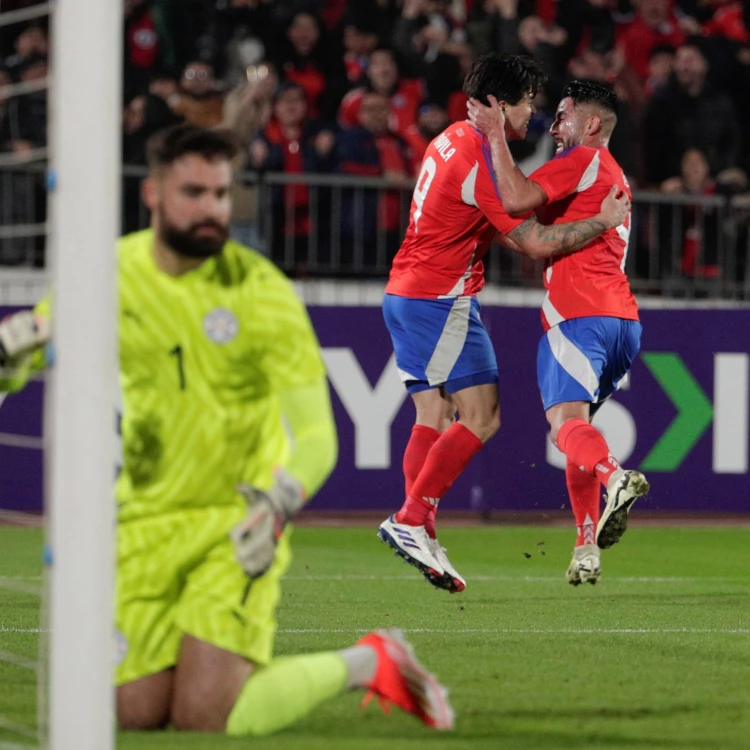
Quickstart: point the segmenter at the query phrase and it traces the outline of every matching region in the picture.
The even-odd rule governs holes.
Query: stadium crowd
[[[741,128],[750,113],[750,0],[332,0],[124,0],[124,51],[123,156],[125,164],[144,164],[146,139],[154,132],[178,121],[233,130],[242,148],[235,168],[257,172],[325,173],[383,177],[396,188],[406,188],[415,174],[428,142],[451,122],[464,118],[466,99],[460,88],[463,74],[474,56],[491,50],[530,55],[542,63],[549,77],[525,142],[514,144],[514,157],[532,167],[543,163],[553,152],[547,132],[564,84],[576,77],[610,83],[620,99],[619,123],[610,147],[634,188],[648,188],[672,195],[731,195],[747,191],[750,168],[750,139]],[[0,84],[35,81],[47,75],[48,38],[44,27],[33,22],[6,29],[0,39]],[[46,95],[44,91],[7,99],[0,94],[0,151],[22,154],[45,143]],[[273,199],[281,218],[274,223],[272,244],[293,233],[296,259],[304,256],[310,225],[310,191],[302,184],[275,189]],[[718,273],[709,248],[697,253],[695,235],[718,218],[707,211],[686,208],[682,220],[682,273],[709,276]],[[397,244],[401,204],[396,190],[365,207],[365,218],[389,233],[389,245]],[[235,224],[248,230],[242,238],[257,245],[258,202],[238,188]],[[137,190],[125,215],[126,230],[138,225]],[[24,0],[9,0],[3,10],[30,4]],[[352,218],[344,205],[343,223]]]

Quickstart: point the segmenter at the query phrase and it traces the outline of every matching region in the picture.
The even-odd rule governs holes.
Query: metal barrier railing
[[[275,173],[238,173],[236,180],[235,211],[232,226],[232,236],[270,256],[285,271],[294,277],[385,278],[408,222],[412,188],[394,186],[384,179],[332,174],[306,175]],[[750,300],[750,198],[740,197],[677,195],[638,191],[634,194],[633,215],[626,266],[634,292],[673,298]],[[0,265],[44,267],[45,202],[43,162],[0,170]],[[542,284],[542,264],[504,250],[491,251],[486,258],[488,282],[512,287],[537,288]],[[126,233],[148,225],[148,213],[140,198],[140,183],[146,172],[143,167],[123,167],[123,228]]]

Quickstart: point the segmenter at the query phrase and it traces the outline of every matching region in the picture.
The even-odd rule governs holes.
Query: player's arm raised
[[[495,97],[490,94],[488,107],[473,99],[468,100],[468,122],[487,137],[490,146],[492,165],[504,208],[512,216],[523,215],[548,202],[548,195],[543,187],[523,174],[512,157],[505,135],[505,113]]]
[[[522,223],[500,238],[501,243],[514,250],[519,251],[535,259],[543,259],[576,251],[586,245],[593,239],[604,232],[623,223],[630,210],[630,200],[627,194],[618,195],[619,189],[614,185],[603,202],[599,213],[589,219],[554,225],[541,225],[533,214]]]

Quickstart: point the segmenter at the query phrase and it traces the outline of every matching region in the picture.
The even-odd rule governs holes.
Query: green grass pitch
[[[504,748],[511,750],[593,749],[616,750],[750,749],[750,530],[741,528],[638,528],[636,517],[622,543],[603,553],[603,581],[598,585],[572,588],[564,582],[573,531],[546,527],[444,528],[440,536],[456,566],[468,580],[467,592],[455,596],[433,589],[378,542],[373,528],[298,528],[294,534],[295,562],[284,584],[279,616],[278,654],[342,648],[372,627],[403,627],[424,663],[449,687],[458,722],[453,733],[437,734],[397,711],[385,717],[374,702],[363,713],[358,709],[359,695],[349,694],[327,703],[301,723],[271,738],[231,740],[222,736],[163,733],[119,735],[117,747],[126,750],[219,750],[227,748],[330,750],[388,750]],[[39,626],[40,531],[0,527],[0,724],[35,725],[36,680],[27,663],[36,659],[38,639]],[[0,748],[32,744],[22,733],[0,728]]]

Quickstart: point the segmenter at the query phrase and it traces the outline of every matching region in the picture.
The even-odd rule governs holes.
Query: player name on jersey
[[[456,152],[456,151],[446,133],[444,132],[435,139],[434,146],[437,152],[446,163]]]

